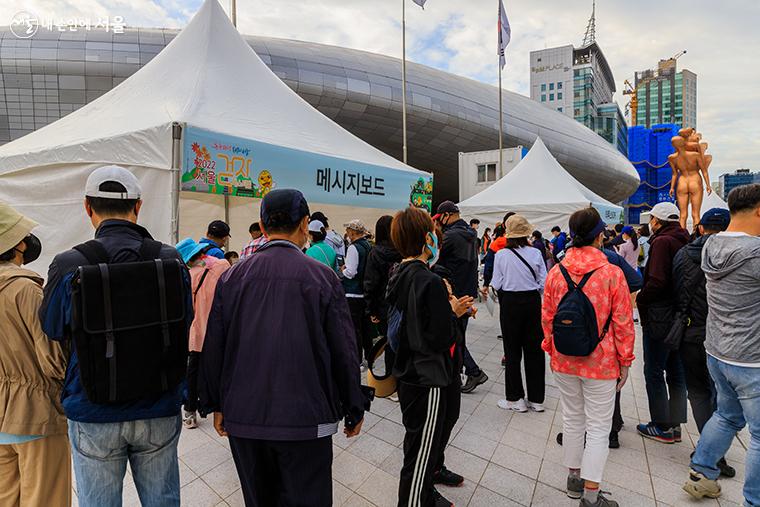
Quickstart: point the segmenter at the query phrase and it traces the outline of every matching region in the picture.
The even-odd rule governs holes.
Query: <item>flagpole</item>
[[[406,68],[406,49],[405,36],[406,32],[405,27],[405,4],[406,0],[402,0],[402,139],[402,144],[403,162],[407,164],[407,110],[406,97],[407,93]]]
[[[502,86],[502,71],[501,62],[499,61],[498,81],[499,101],[499,177],[502,177],[504,175],[503,168],[503,109]]]

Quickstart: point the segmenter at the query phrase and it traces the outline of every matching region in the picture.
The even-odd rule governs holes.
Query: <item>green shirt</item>
[[[306,251],[306,255],[326,265],[335,271],[336,267],[336,254],[333,248],[328,245],[323,241],[317,243],[313,243],[311,247]]]

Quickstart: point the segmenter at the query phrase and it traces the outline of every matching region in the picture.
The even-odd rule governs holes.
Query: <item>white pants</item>
[[[581,469],[581,477],[585,480],[600,483],[602,478],[609,451],[609,434],[611,430],[615,399],[617,381],[591,379],[555,372],[555,378],[561,395],[563,422],[563,441],[565,464],[568,468]],[[584,450],[584,433],[587,438]]]

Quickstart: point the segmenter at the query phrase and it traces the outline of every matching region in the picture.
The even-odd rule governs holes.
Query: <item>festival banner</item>
[[[431,211],[433,179],[429,173],[416,173],[288,148],[213,132],[188,125],[184,130],[184,146],[181,190],[187,191],[257,198],[262,198],[269,192],[277,188],[294,188],[300,190],[309,202],[372,208],[401,209],[411,205]]]

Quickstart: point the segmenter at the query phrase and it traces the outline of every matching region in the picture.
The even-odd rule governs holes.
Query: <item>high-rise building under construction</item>
[[[682,128],[689,127],[697,128],[696,110],[697,106],[697,75],[687,69],[677,71],[677,57],[659,61],[657,69],[650,69],[635,73],[635,80],[634,84],[636,96],[635,116],[632,108],[631,121],[632,125],[649,128],[653,125],[667,123],[679,124]]]

